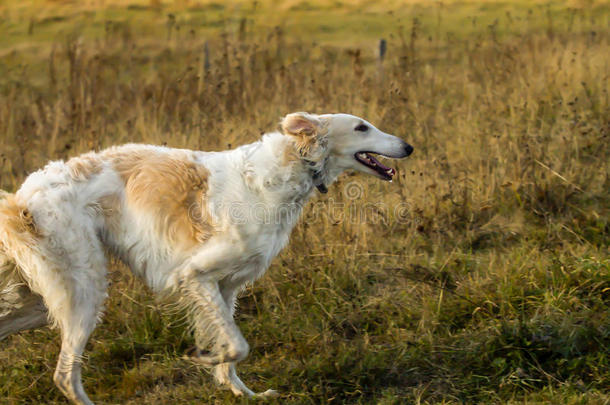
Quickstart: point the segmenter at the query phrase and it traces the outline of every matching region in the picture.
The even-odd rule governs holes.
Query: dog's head
[[[295,136],[297,147],[304,158],[310,161],[323,164],[325,183],[330,183],[342,172],[346,170],[355,170],[373,175],[384,180],[390,181],[396,173],[395,169],[386,166],[377,160],[372,154],[379,155],[390,158],[403,158],[409,156],[413,151],[413,147],[398,137],[383,132],[362,118],[347,114],[331,114],[317,115],[305,113],[294,113],[286,116],[283,120],[281,126],[285,134]]]

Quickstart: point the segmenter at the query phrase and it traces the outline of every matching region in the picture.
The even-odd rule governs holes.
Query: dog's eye
[[[361,124],[355,128],[355,131],[365,132],[368,131],[369,127],[367,125]]]

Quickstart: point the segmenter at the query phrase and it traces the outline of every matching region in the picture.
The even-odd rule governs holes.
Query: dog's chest
[[[287,243],[291,233],[297,221],[301,211],[301,207],[295,204],[272,205],[264,204],[253,204],[246,207],[250,211],[248,220],[240,224],[236,224],[237,233],[240,237],[242,243],[250,253],[260,253],[267,261],[276,256]]]
[[[264,274],[274,257],[278,255],[288,242],[291,231],[295,225],[291,217],[283,217],[281,213],[269,211],[265,212],[259,205],[260,213],[252,214],[248,220],[232,222],[228,232],[220,234],[219,238],[231,238],[231,244],[236,247],[232,252],[231,257],[227,258],[230,263],[228,267],[232,269],[231,278],[242,283],[253,282]],[[248,204],[245,208],[252,210],[257,204]]]

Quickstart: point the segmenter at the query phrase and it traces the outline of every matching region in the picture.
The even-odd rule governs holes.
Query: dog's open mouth
[[[378,173],[381,178],[390,181],[396,173],[395,169],[385,166],[369,153],[367,152],[359,152],[355,154],[355,159],[362,164]]]

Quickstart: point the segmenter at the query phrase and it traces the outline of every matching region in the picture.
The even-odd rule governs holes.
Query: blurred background
[[[355,403],[399,404],[504,403],[609,404],[610,377],[609,138],[610,3],[599,1],[426,1],[422,0],[340,1],[204,1],[140,1],[0,0],[0,189],[14,192],[28,174],[50,161],[129,141],[219,151],[257,140],[262,133],[277,129],[280,117],[292,111],[344,112],[362,116],[384,131],[401,136],[416,148],[411,158],[396,163],[399,173],[392,184],[361,176],[343,176],[327,195],[314,196],[285,251],[274,261],[266,276],[242,294],[237,321],[251,345],[251,356],[238,367],[246,384],[257,391],[275,388],[284,395],[273,403]],[[210,402],[236,403],[231,393],[218,390],[205,370],[180,358],[193,341],[182,315],[164,309],[126,269],[113,261],[111,294],[104,319],[87,346],[84,385],[95,403],[157,404]],[[10,337],[0,344],[0,395],[2,403],[66,403],[51,381],[60,344],[57,330],[43,329]]]

